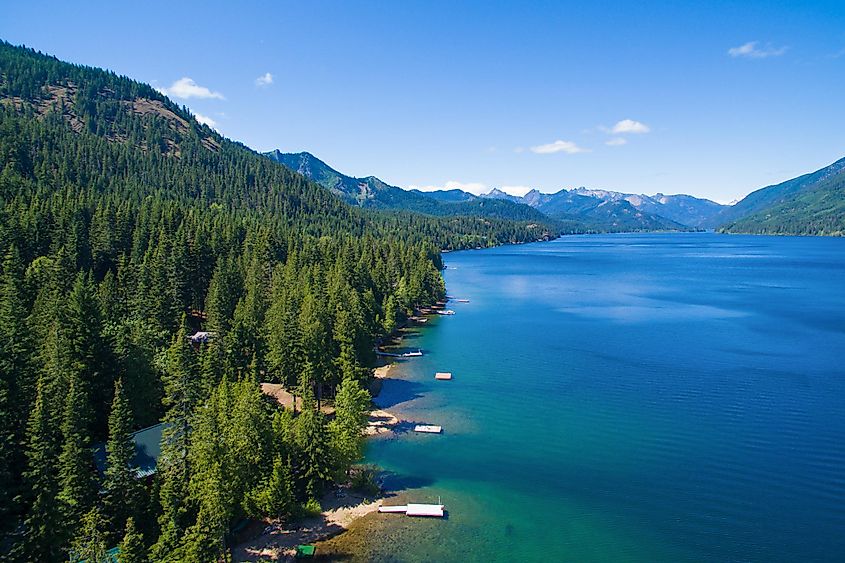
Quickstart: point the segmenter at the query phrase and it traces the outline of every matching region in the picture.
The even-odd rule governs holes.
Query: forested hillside
[[[813,235],[843,236],[845,232],[845,159],[841,159],[815,172],[757,190],[724,212],[721,231],[735,233]]]
[[[310,153],[283,153],[277,150],[265,154],[271,159],[313,180],[352,204],[367,208],[401,210],[435,216],[480,217],[487,219],[540,223],[550,232],[565,233],[584,232],[583,226],[561,224],[524,204],[507,201],[481,198],[462,192],[466,196],[459,199],[441,198],[426,192],[415,190],[406,190],[386,183],[374,176],[355,178],[340,173]]]
[[[415,307],[444,297],[439,250],[533,240],[549,234],[542,225],[466,217],[436,218],[407,213],[371,213],[349,207],[320,186],[197,123],[188,112],[148,86],[98,69],[71,65],[33,51],[0,43],[0,462],[0,557],[13,561],[101,560],[102,550],[121,544],[121,561],[219,561],[228,550],[233,526],[247,518],[289,518],[310,506],[331,481],[343,479],[360,454],[360,432],[370,405],[363,383],[367,382],[375,340],[392,331]],[[131,431],[164,421],[159,467],[152,478],[136,479]],[[303,401],[298,415],[261,396],[259,382],[280,382]],[[106,472],[96,471],[92,447],[106,442]],[[317,407],[321,401],[333,401],[337,414],[330,422]],[[206,342],[194,344],[188,337],[200,330],[211,333]]]

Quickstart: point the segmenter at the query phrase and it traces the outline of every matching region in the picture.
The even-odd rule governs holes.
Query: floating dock
[[[409,516],[432,517],[443,517],[445,505],[440,504],[409,504],[398,506],[380,506],[377,512],[384,513],[403,513]]]
[[[442,427],[437,425],[416,425],[414,429],[415,432],[426,433],[438,433],[438,434],[442,432]]]
[[[423,356],[423,351],[419,350],[402,353],[398,353],[384,352],[375,348],[374,352],[377,356],[402,358],[403,357],[419,357]]]
[[[407,505],[391,506],[385,506],[383,505],[378,507],[378,512],[383,513],[407,513]]]
[[[452,378],[452,373],[448,372],[437,372],[435,375],[435,379],[438,380],[451,380]]]

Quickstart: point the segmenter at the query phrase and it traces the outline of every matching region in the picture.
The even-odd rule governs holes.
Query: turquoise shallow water
[[[553,242],[447,254],[445,276],[449,294],[472,302],[449,304],[458,314],[434,319],[405,344],[423,349],[426,356],[402,363],[402,380],[387,381],[378,403],[410,420],[443,425],[444,435],[404,435],[370,442],[367,459],[391,471],[390,484],[407,487],[406,498],[424,502],[442,497],[449,513],[446,520],[424,520],[378,514],[370,525],[364,559],[408,561],[748,561],[845,560],[845,239],[726,236],[698,233],[566,237]],[[434,381],[434,371],[453,371],[453,382]]]

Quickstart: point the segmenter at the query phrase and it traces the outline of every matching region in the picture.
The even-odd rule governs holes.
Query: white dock
[[[437,425],[416,425],[414,429],[415,432],[426,433],[438,433],[438,434],[442,432],[442,427]]]
[[[412,516],[444,517],[444,505],[438,504],[408,504],[406,515]]]
[[[439,372],[435,373],[435,379],[438,380],[451,380],[452,378],[452,373],[448,372]]]
[[[440,504],[410,504],[398,506],[380,506],[377,512],[384,513],[403,513],[409,516],[434,517],[443,517],[445,505]]]
[[[407,505],[389,506],[385,506],[383,505],[378,507],[378,512],[383,513],[407,513]]]

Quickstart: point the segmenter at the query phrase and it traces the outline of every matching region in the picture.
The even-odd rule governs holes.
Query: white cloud
[[[615,137],[610,139],[605,142],[605,145],[610,146],[621,146],[627,144],[628,141],[624,138],[620,137]]]
[[[211,91],[209,88],[199,85],[192,79],[188,77],[184,77],[174,82],[169,88],[158,88],[158,91],[168,96],[184,99],[194,98],[209,99],[219,99],[223,100],[226,98],[219,92]]]
[[[195,112],[194,115],[195,119],[201,124],[206,125],[213,129],[217,130],[217,122],[211,118],[207,116]]]
[[[273,84],[273,78],[272,73],[268,72],[263,75],[255,79],[255,86],[262,87],[267,86]]]
[[[531,151],[537,154],[552,154],[562,152],[569,154],[574,154],[586,152],[589,152],[589,150],[578,146],[576,143],[570,141],[556,140],[555,142],[547,144],[535,146],[530,148]]]
[[[775,48],[770,44],[760,48],[758,41],[751,41],[737,47],[732,47],[727,51],[730,56],[735,58],[740,57],[757,59],[783,55],[788,51],[788,46],[783,46]]]
[[[616,123],[610,131],[614,134],[627,134],[625,133],[640,134],[650,132],[650,128],[645,124],[641,122],[629,119],[625,119]]]
[[[528,186],[518,185],[520,186],[501,186],[500,190],[512,195],[516,196],[521,197],[527,194],[532,188]]]
[[[429,191],[448,190],[458,189],[464,191],[478,195],[489,192],[489,188],[485,184],[475,182],[465,183],[453,180],[449,180],[443,186],[431,185],[422,186],[412,185],[408,186],[407,190],[417,190],[425,192]]]

